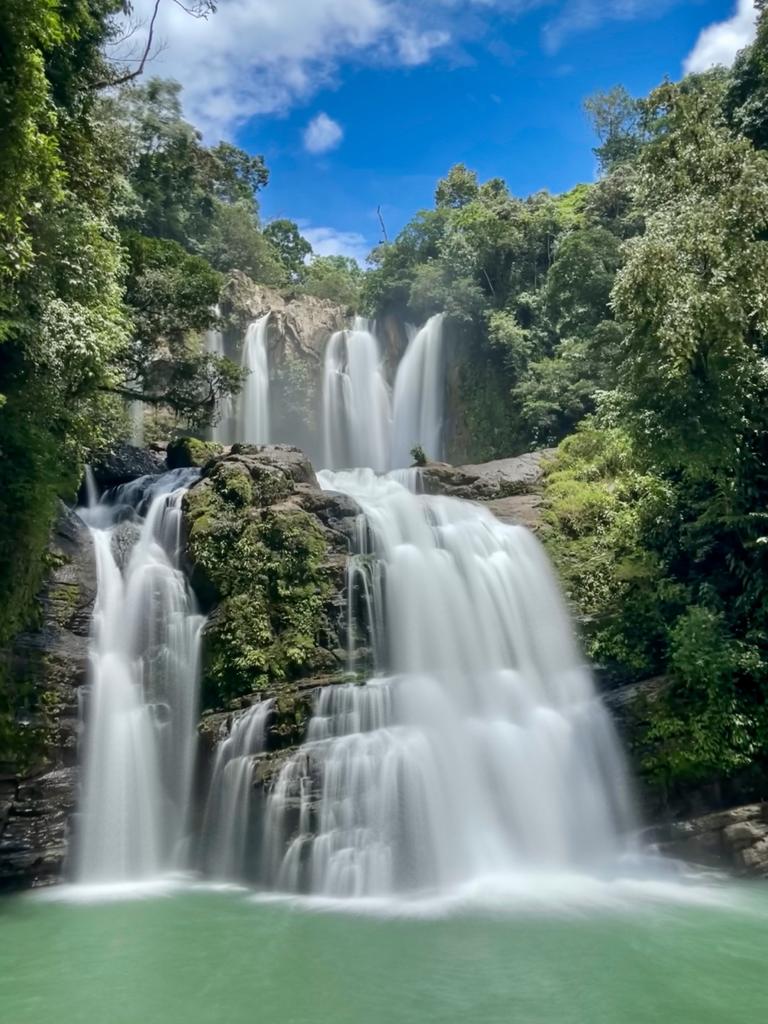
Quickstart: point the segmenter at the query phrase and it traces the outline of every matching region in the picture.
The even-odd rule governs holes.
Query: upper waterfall
[[[368,322],[358,316],[352,329],[335,333],[329,340],[325,356],[323,376],[323,417],[326,467],[333,468],[356,465],[366,465],[381,473],[389,468],[391,413],[389,390],[382,370],[379,346]]]
[[[441,460],[444,455],[444,440],[443,436],[445,376],[443,334],[444,314],[437,314],[429,319],[421,329],[412,336],[398,367],[395,380],[393,402],[393,432],[391,464],[393,468],[407,466],[412,462],[411,451],[418,444],[432,460]]]
[[[357,317],[352,329],[335,333],[329,340],[325,355],[322,398],[326,469],[338,469],[367,466],[378,472],[411,465],[413,447],[421,446],[430,458],[439,459],[443,456],[443,414],[445,383],[445,369],[443,355],[443,314],[437,314],[411,336],[396,371],[393,388],[388,385],[382,363],[382,357],[372,324]]]
[[[237,423],[240,437],[234,439],[249,443],[265,444],[270,440],[269,377],[269,368],[267,343],[270,313],[266,313],[248,326],[243,344],[242,365],[246,375],[237,405]]]

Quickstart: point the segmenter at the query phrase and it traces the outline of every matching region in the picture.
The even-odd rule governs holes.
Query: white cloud
[[[340,231],[330,227],[300,226],[301,235],[312,245],[314,253],[321,256],[336,255],[341,255],[349,257],[362,264],[372,248],[363,235],[357,232],[346,231]]]
[[[399,59],[405,65],[414,66],[426,63],[431,59],[433,52],[447,45],[450,40],[450,33],[443,30],[429,30],[422,32],[404,31],[397,40]]]
[[[321,112],[310,121],[305,130],[303,138],[305,148],[309,153],[318,154],[328,152],[339,145],[343,137],[343,128],[325,113]]]
[[[206,19],[193,19],[171,0],[162,0],[155,36],[165,44],[146,73],[175,78],[182,83],[185,114],[212,139],[229,134],[253,116],[283,114],[336,80],[340,64],[355,61],[410,65],[423,64],[451,41],[450,30],[433,28],[434,17],[449,18],[446,0],[426,0],[423,10],[416,11],[407,0],[220,0],[217,13]],[[134,0],[135,15],[147,22],[154,5],[154,0]]]
[[[701,72],[717,65],[730,66],[739,50],[750,44],[755,36],[757,17],[758,12],[752,0],[737,0],[736,8],[731,18],[709,26],[701,32],[693,49],[684,62],[685,73]]]
[[[545,25],[543,36],[545,48],[551,53],[559,49],[567,37],[596,28],[608,21],[628,21],[643,18],[657,17],[680,0],[567,0],[557,15]]]

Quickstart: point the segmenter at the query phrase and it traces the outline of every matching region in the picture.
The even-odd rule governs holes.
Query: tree
[[[278,219],[267,224],[264,230],[264,235],[273,247],[291,280],[296,281],[302,278],[304,273],[305,259],[312,253],[312,247],[300,233],[297,225],[292,221],[285,219]]]
[[[603,171],[609,171],[622,164],[632,160],[637,154],[642,143],[641,122],[641,105],[627,91],[623,86],[616,86],[609,90],[596,93],[585,101],[584,107],[592,122],[593,128],[600,142],[599,146],[594,150]]]
[[[752,46],[746,48],[737,55],[731,74],[724,105],[729,120],[735,129],[750,139],[757,148],[768,149],[768,11],[764,3],[755,3],[761,12],[758,21],[756,38]]]
[[[302,291],[307,294],[332,300],[354,311],[359,308],[363,275],[363,271],[354,259],[339,255],[315,256],[309,261],[306,267],[302,284]]]
[[[438,182],[435,192],[435,205],[439,208],[460,208],[470,202],[478,196],[479,187],[476,172],[469,170],[462,162],[452,167],[446,176]]]
[[[241,377],[239,369],[227,359],[201,352],[199,338],[212,321],[211,310],[220,295],[221,279],[205,260],[185,252],[179,244],[169,240],[149,238],[130,232],[125,238],[129,259],[126,299],[132,314],[132,336],[121,357],[122,376],[110,389],[124,397],[169,407],[193,426],[206,425],[219,401],[239,388]]]

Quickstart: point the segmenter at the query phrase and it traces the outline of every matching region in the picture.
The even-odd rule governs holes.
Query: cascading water
[[[397,369],[393,400],[393,422],[392,467],[406,467],[412,462],[411,451],[415,445],[420,445],[430,459],[439,460],[443,458],[443,435],[445,376],[443,345],[444,314],[436,314],[411,339]]]
[[[207,871],[212,877],[225,880],[247,877],[247,852],[253,797],[253,756],[265,750],[267,723],[273,709],[273,700],[266,700],[253,705],[232,723],[229,734],[217,744],[203,828],[204,860]]]
[[[335,897],[383,896],[418,891],[444,892],[489,876],[508,876],[528,870],[592,868],[618,858],[632,821],[622,758],[607,714],[595,696],[588,669],[582,664],[555,580],[538,542],[524,528],[500,524],[488,511],[454,499],[416,495],[398,480],[360,471],[320,474],[323,487],[350,495],[360,504],[376,559],[366,597],[371,631],[378,635],[376,675],[363,686],[349,685],[321,691],[305,745],[285,765],[267,805],[265,864],[269,887]]]
[[[379,346],[366,320],[357,317],[352,329],[333,334],[326,349],[323,378],[323,402],[325,461],[328,468],[339,468],[353,466],[369,466],[380,473],[389,469],[391,416],[389,392],[382,369]]]
[[[268,328],[270,312],[248,325],[245,337],[242,356],[242,365],[247,374],[237,402],[239,435],[235,440],[253,444],[263,444],[269,442],[270,426],[269,393]]]
[[[211,440],[223,444],[231,444],[234,439],[234,430],[232,421],[235,414],[235,406],[231,397],[227,397],[220,404],[216,411],[216,421],[211,428]],[[205,332],[204,339],[204,348],[207,353],[221,358],[225,356],[224,336],[219,329],[212,329]],[[220,310],[217,305],[213,311],[216,317],[220,318]]]
[[[326,468],[335,469],[366,466],[380,472],[412,463],[411,449],[419,444],[431,459],[443,457],[443,411],[445,384],[445,371],[443,355],[443,314],[431,318],[421,329],[410,334],[408,345],[397,370],[392,395],[384,375],[379,345],[368,322],[357,317],[352,330],[336,332],[330,339],[326,349],[323,378],[323,418]]]
[[[184,864],[184,840],[188,835],[198,707],[197,681],[202,620],[178,562],[181,506],[184,491],[199,472],[182,468],[156,477],[145,477],[109,493],[80,513],[90,527],[96,558],[98,589],[92,624],[89,691],[85,707],[83,777],[74,873],[80,882],[107,883],[148,879]]]

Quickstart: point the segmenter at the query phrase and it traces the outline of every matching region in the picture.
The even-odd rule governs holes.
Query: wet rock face
[[[676,822],[650,830],[649,837],[664,854],[694,863],[717,868],[726,868],[738,875],[768,877],[768,803],[756,803]]]
[[[66,854],[69,817],[74,807],[77,781],[78,690],[87,677],[90,620],[96,589],[96,577],[92,546],[86,526],[62,504],[48,547],[52,568],[39,598],[40,626],[18,636],[6,657],[7,682],[15,708],[18,740],[12,760],[0,765],[0,888],[46,884],[59,878]]]
[[[119,443],[95,460],[91,468],[98,486],[102,490],[125,483],[147,474],[156,474],[164,472],[167,468],[165,451],[139,447],[126,443]]]

